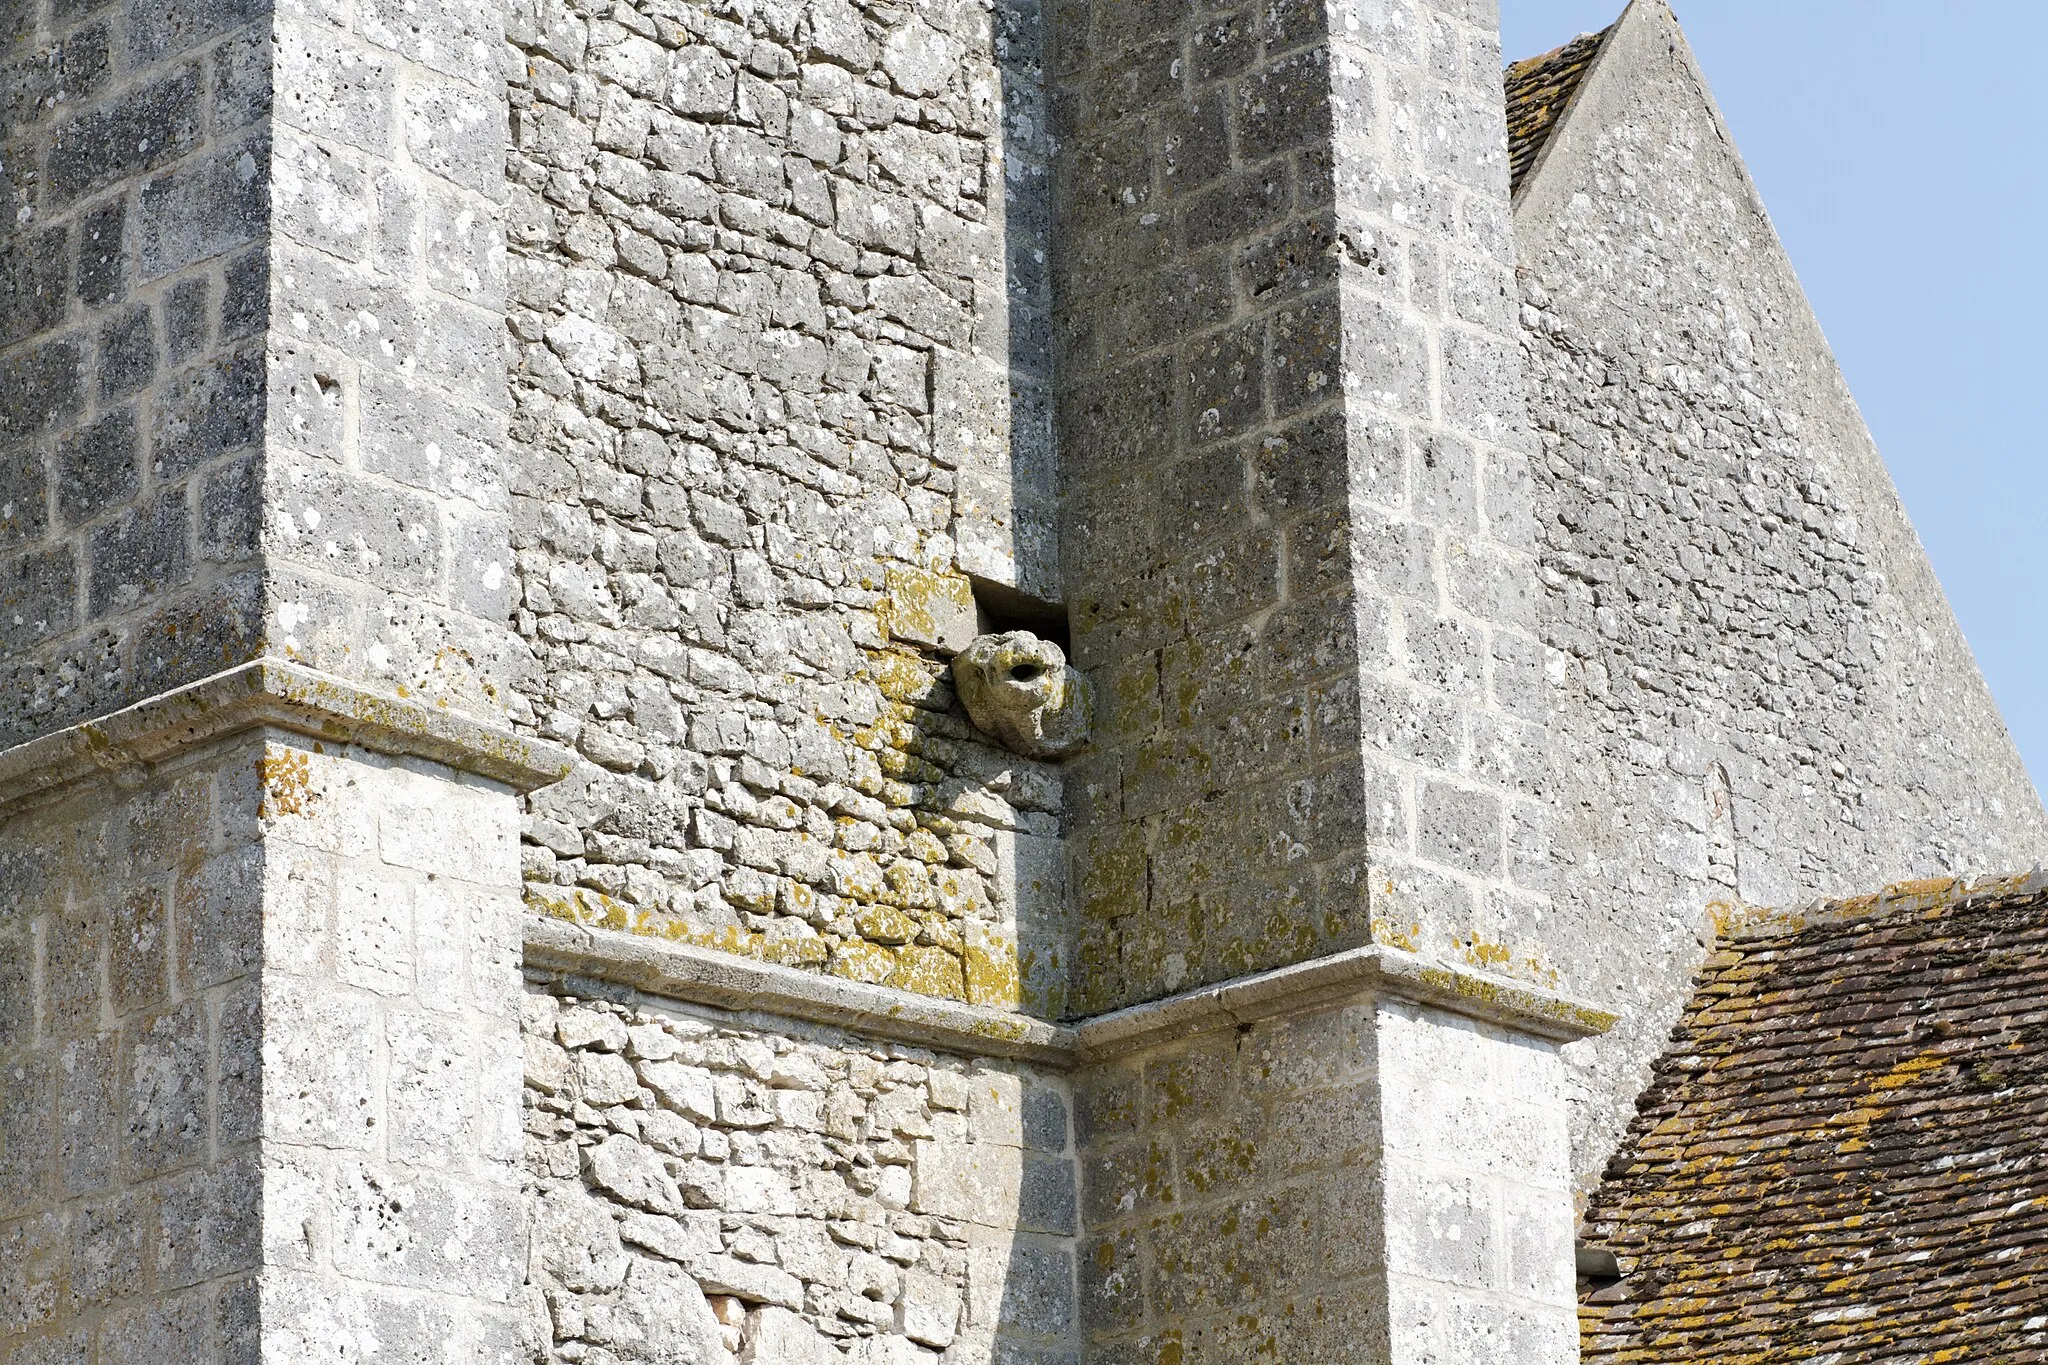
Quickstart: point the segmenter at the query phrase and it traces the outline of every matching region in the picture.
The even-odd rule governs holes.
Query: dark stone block
[[[204,1005],[190,1000],[181,1007],[143,1023],[129,1045],[126,1124],[130,1168],[146,1175],[177,1168],[204,1154],[208,1135],[206,1111],[207,1032]]]
[[[1240,287],[1248,298],[1261,299],[1273,295],[1287,296],[1334,282],[1337,274],[1334,223],[1325,214],[1294,222],[1240,251],[1238,265]],[[1360,266],[1373,272],[1377,278],[1386,279],[1393,268],[1394,252],[1377,243],[1359,248],[1372,258]]]
[[[77,343],[66,338],[0,357],[0,440],[33,435],[78,412],[83,396],[82,358]]]
[[[166,381],[153,409],[152,438],[155,471],[160,478],[175,479],[218,456],[249,445],[260,437],[265,409],[264,368],[259,354],[245,353],[215,359]]]
[[[1127,281],[1112,295],[1112,312],[1103,322],[1102,340],[1111,356],[1148,351],[1225,322],[1235,310],[1229,261],[1216,252],[1186,263],[1167,261],[1151,272],[1128,272]]]
[[[1226,99],[1221,91],[1211,91],[1194,102],[1173,106],[1157,114],[1161,149],[1161,165],[1165,194],[1169,198],[1185,197],[1223,176],[1230,169],[1226,124]]]
[[[1198,443],[1245,432],[1262,421],[1264,406],[1264,320],[1256,319],[1226,331],[1212,334],[1188,343],[1180,373],[1183,379],[1191,441]]]
[[[0,1051],[27,1050],[33,1037],[35,1024],[35,946],[25,923],[18,929],[0,927]]]
[[[266,16],[272,10],[271,0],[128,0],[128,44],[131,57],[138,62],[153,61],[172,54],[189,51],[208,40]]]
[[[124,312],[103,326],[98,339],[99,392],[102,401],[119,398],[135,392],[151,383],[157,373],[157,350],[154,319],[149,308],[144,304]]]
[[[1198,82],[1239,74],[1257,57],[1258,43],[1253,31],[1253,17],[1243,14],[1227,14],[1205,20],[1196,29],[1194,35],[1194,76]]]
[[[33,1053],[22,1062],[0,1069],[0,1219],[24,1212],[45,1198],[53,1182],[55,1145],[45,1140],[45,1128],[55,1108],[51,1058]]]
[[[137,633],[134,651],[135,691],[142,696],[203,678],[256,657],[262,650],[261,576],[253,570],[198,594],[182,595],[168,603],[148,619]]]
[[[1058,1153],[1066,1150],[1068,1145],[1068,1111],[1066,1101],[1058,1090],[1049,1086],[1031,1085],[1026,1088],[1022,1102],[1022,1126],[1024,1143],[1029,1148],[1048,1153]]]
[[[63,26],[94,13],[112,8],[116,0],[52,0],[52,17],[54,25]]]
[[[1177,35],[1170,35],[1127,52],[1094,76],[1088,115],[1093,124],[1109,124],[1167,103],[1180,85],[1181,44]]]
[[[1183,212],[1183,233],[1186,249],[1193,250],[1263,232],[1288,218],[1291,201],[1291,192],[1285,162],[1271,161],[1258,170],[1243,173],[1209,189],[1187,205]]]
[[[23,235],[0,251],[0,346],[9,345],[61,325],[68,307],[70,273],[67,229],[61,226]]]
[[[0,68],[0,124],[13,129],[33,123],[63,104],[77,105],[105,85],[111,70],[108,29],[102,23],[77,32],[53,49],[40,51]]]
[[[1311,48],[1285,58],[1245,78],[1238,87],[1235,115],[1238,158],[1247,163],[1269,155],[1328,140],[1331,132],[1327,49]]]
[[[65,1192],[74,1195],[98,1193],[111,1185],[117,1169],[118,1063],[119,1033],[109,1033],[72,1040],[59,1055],[60,1174]],[[147,943],[152,927],[160,938],[161,923],[154,926],[136,925],[137,934],[125,935],[117,931],[113,938],[115,945]]]
[[[133,498],[140,488],[138,429],[132,409],[123,408],[100,418],[88,427],[66,436],[57,446],[56,489],[58,510],[67,525],[77,526]]]
[[[199,69],[191,66],[123,95],[107,106],[72,119],[54,134],[46,165],[46,190],[57,203],[68,203],[86,193],[183,154],[199,140]]]
[[[1261,510],[1276,520],[1318,508],[1343,506],[1350,487],[1348,440],[1342,413],[1333,411],[1319,414],[1279,432],[1254,440],[1252,464],[1254,487]]]
[[[1272,53],[1320,40],[1329,36],[1329,22],[1322,0],[1268,0],[1254,10],[1259,31],[1267,52]]]
[[[223,270],[224,292],[221,307],[220,337],[224,341],[255,335],[267,326],[269,313],[269,280],[267,251],[259,249],[245,254],[227,263]]]
[[[234,563],[255,558],[261,515],[261,469],[258,457],[252,454],[223,465],[207,475],[202,486],[199,505],[199,544],[201,557],[217,562]]]
[[[49,529],[49,507],[43,484],[43,455],[33,446],[16,446],[0,453],[0,546],[28,544]]]
[[[1191,8],[1182,0],[1098,0],[1092,7],[1095,21],[1092,48],[1098,56],[1112,53],[1152,41],[1161,35],[1176,32],[1189,20]]]
[[[156,496],[145,506],[129,508],[96,529],[90,536],[89,609],[95,617],[147,600],[183,580],[189,571],[187,506],[183,488],[172,488]]]
[[[1270,400],[1275,417],[1283,417],[1317,404],[1329,402],[1338,396],[1336,381],[1344,361],[1342,338],[1344,323],[1334,291],[1302,297],[1285,310],[1273,316],[1268,346]],[[1418,370],[1425,358],[1410,347],[1400,347],[1397,358],[1404,367]]]
[[[199,353],[206,346],[209,302],[209,284],[203,277],[179,281],[164,296],[165,353],[167,364],[175,368]]]
[[[70,629],[76,618],[77,575],[74,558],[68,545],[16,557],[0,569],[0,647],[14,653]]]
[[[41,538],[48,526],[45,462],[40,452],[30,445],[21,445],[0,453],[0,547],[14,547]]]
[[[89,305],[101,305],[120,297],[124,291],[126,274],[125,211],[123,203],[116,201],[88,213],[82,220],[77,260],[77,292],[81,300]]]
[[[256,139],[189,162],[144,183],[138,205],[137,259],[140,278],[154,280],[201,260],[220,255],[254,238],[267,220],[269,147],[266,139]]]
[[[1018,1213],[1019,1229],[1070,1237],[1076,1230],[1075,1164],[1068,1158],[1026,1153],[1024,1159]]]
[[[111,630],[96,630],[55,655],[19,657],[0,667],[0,744],[10,745],[91,717],[113,711],[134,697],[125,691],[124,637]]]
[[[216,50],[213,61],[214,84],[213,129],[216,137],[245,126],[271,112],[270,40],[261,25],[235,35]]]

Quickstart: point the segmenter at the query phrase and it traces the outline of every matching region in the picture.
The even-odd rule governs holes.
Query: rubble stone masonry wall
[[[533,1229],[529,1284],[538,1360],[739,1361],[770,1365],[935,1365],[938,1360],[1073,1365],[1079,1358],[1074,1264],[1075,1174],[1065,1082],[1010,1063],[973,1062],[821,1031],[683,1010],[672,1005],[566,998],[536,991],[525,1004],[527,1179]]]
[[[1066,1008],[1059,772],[998,749],[966,723],[945,664],[978,630],[969,574],[1044,593],[1048,512],[1013,535],[973,482],[1028,490],[1046,446],[1042,121],[1036,110],[1038,15],[1029,4],[545,3],[515,7],[511,224],[517,627],[541,664],[523,689],[539,733],[574,745],[584,760],[572,780],[533,799],[527,871],[538,909],[914,991],[1059,1015]]]

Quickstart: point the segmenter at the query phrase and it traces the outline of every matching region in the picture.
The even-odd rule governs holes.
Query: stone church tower
[[[1715,931],[1752,907],[2041,857],[2044,816],[1692,59],[1663,0],[1503,78],[1492,0],[7,0],[0,14],[0,1317],[0,1364],[544,1361],[621,1365],[1071,1365],[1576,1360],[1574,1226]]]

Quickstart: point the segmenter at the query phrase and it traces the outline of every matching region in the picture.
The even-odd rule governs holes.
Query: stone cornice
[[[1151,1049],[1177,1039],[1365,999],[1400,1000],[1471,1018],[1547,1041],[1568,1043],[1607,1031],[1619,1016],[1541,988],[1429,961],[1395,948],[1368,946],[1266,971],[1098,1016],[1076,1026],[1078,1055],[1086,1063]]]
[[[654,996],[735,1011],[750,1011],[841,1028],[850,1032],[962,1055],[1008,1057],[1063,1069],[1074,1064],[1075,1037],[1072,1029],[1027,1016],[799,970],[706,948],[528,914],[523,935],[526,968],[569,985],[578,979],[624,985]]]
[[[963,1055],[1010,1057],[1062,1070],[1146,1051],[1186,1037],[1365,999],[1401,1000],[1486,1022],[1517,1033],[1559,1043],[1591,1037],[1614,1025],[1617,1016],[1540,988],[1432,963],[1398,950],[1371,946],[1268,971],[1067,1025],[756,961],[708,948],[529,914],[523,931],[527,970],[567,985],[579,981],[623,985],[656,997],[837,1027],[851,1032]]]
[[[569,772],[571,760],[560,748],[444,709],[385,694],[289,662],[267,659],[246,664],[89,722],[75,725],[0,752],[0,812],[87,777],[147,768],[202,745],[255,728],[270,727],[322,741],[430,761],[527,791],[558,781]]]

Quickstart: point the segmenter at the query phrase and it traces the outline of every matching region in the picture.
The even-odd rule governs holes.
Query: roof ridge
[[[1980,876],[1974,880],[1961,876],[1935,877],[1897,882],[1870,894],[1841,898],[1820,898],[1795,907],[1770,908],[1720,902],[1710,908],[1719,945],[1738,946],[1764,939],[1794,936],[1809,929],[1875,920],[1897,912],[1970,908],[2006,899],[2032,897],[2048,890],[2048,870],[2038,867],[2030,871]]]
[[[1619,21],[1597,32],[1584,33],[1552,51],[1511,64],[1503,72],[1510,154],[1511,194],[1518,194],[1525,180],[1540,159],[1554,129],[1571,104],[1609,35],[1619,26]]]

